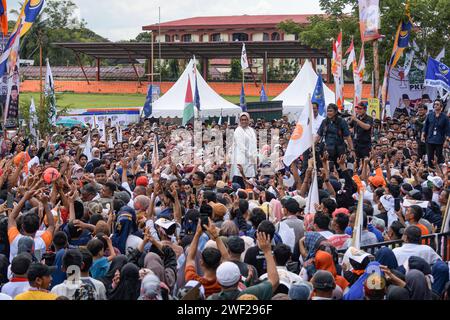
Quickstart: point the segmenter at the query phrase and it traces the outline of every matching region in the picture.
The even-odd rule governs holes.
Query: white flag
[[[290,166],[294,160],[304,153],[307,149],[311,148],[313,136],[312,131],[312,124],[310,112],[310,107],[306,106],[303,111],[299,118],[297,123],[295,129],[292,134],[287,148],[284,156],[283,161],[287,166]]]
[[[38,139],[37,132],[36,130],[38,122],[38,118],[36,113],[36,109],[33,97],[31,98],[30,111],[29,109],[30,117],[30,124],[29,122],[30,127],[30,131],[31,135],[37,139]]]
[[[92,152],[91,137],[91,133],[89,130],[87,139],[85,145],[85,147],[83,153],[87,156],[88,162],[92,160]]]
[[[102,142],[106,142],[106,130],[105,121],[104,121],[105,119],[104,118],[99,127],[100,139]]]
[[[305,214],[314,214],[316,213],[315,204],[319,204],[320,203],[319,198],[319,193],[317,177],[317,173],[314,169],[313,174],[312,181],[308,195],[307,202],[306,200]]]
[[[411,50],[406,54],[405,58],[404,69],[404,77],[406,78],[408,75],[412,65],[413,59],[414,61],[415,54],[415,50]]]
[[[112,149],[114,148],[113,139],[111,134],[109,134],[108,144],[108,148]]]
[[[346,66],[346,70],[349,70],[351,64],[355,61],[356,57],[356,55],[355,53],[353,40],[353,38],[349,48],[348,49],[346,53],[346,55],[349,54],[348,58],[347,59]],[[355,73],[355,70],[354,71]]]
[[[49,60],[47,57],[46,62],[47,62],[46,71],[45,90],[44,90],[46,98],[50,99],[50,108],[49,113],[50,117],[50,121],[52,125],[56,125],[57,114],[56,103],[55,90],[54,85],[54,81],[51,69],[49,62]]]
[[[363,193],[361,192],[360,191],[355,221],[352,238],[352,245],[350,246],[360,249],[361,245],[361,236],[363,228]]]
[[[442,58],[443,59],[445,56],[445,47],[443,47],[443,48],[439,54],[437,55],[439,56],[436,56],[435,60],[439,61],[440,63]]]
[[[119,143],[121,143],[123,139],[122,134],[122,130],[119,124],[116,125],[117,141]]]
[[[241,66],[242,70],[248,69],[249,65],[246,52],[245,43],[243,43],[241,58]]]

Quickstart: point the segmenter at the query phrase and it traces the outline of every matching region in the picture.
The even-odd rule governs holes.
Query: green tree
[[[232,59],[230,66],[231,68],[227,76],[228,80],[238,80],[242,79],[242,74],[241,63],[239,59]]]

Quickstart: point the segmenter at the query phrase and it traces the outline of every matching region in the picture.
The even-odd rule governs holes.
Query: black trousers
[[[441,164],[445,162],[443,154],[443,144],[434,144],[428,143],[426,144],[427,150],[428,163],[429,167],[433,167],[432,161],[434,161],[434,158],[436,154],[438,164]]]

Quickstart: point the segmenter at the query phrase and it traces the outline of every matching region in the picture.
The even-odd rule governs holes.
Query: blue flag
[[[247,108],[245,98],[244,85],[242,84],[240,99],[240,106],[243,112],[246,112],[247,110]]]
[[[262,87],[260,95],[260,102],[266,102],[268,101],[268,97],[267,96],[264,88],[264,84],[262,84]]]
[[[199,112],[200,110],[200,97],[198,87],[197,74],[195,73],[196,82],[195,83],[195,89],[194,102],[195,106]]]
[[[398,41],[398,48],[407,48],[409,45],[409,40],[411,32],[412,26],[411,20],[407,19],[409,20],[405,22],[402,22],[401,30],[400,31]]]
[[[429,56],[427,66],[427,70],[424,84],[431,87],[442,88],[450,92],[450,68],[446,65],[430,57]]]
[[[311,103],[317,103],[318,105],[318,111],[321,116],[325,116],[326,111],[325,108],[325,103],[323,85],[322,76],[319,72],[319,74],[315,88],[312,98]]]
[[[152,91],[153,86],[151,85],[150,84],[148,91],[145,103],[143,109],[145,118],[147,118],[151,116],[152,112]]]

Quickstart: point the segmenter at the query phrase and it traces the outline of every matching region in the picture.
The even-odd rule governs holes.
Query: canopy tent
[[[162,117],[182,118],[185,105],[185,100],[188,82],[188,78],[190,79],[192,91],[192,97],[195,97],[195,86],[196,82],[195,77],[195,72],[197,76],[197,82],[200,99],[200,116],[203,117],[214,116],[218,117],[223,116],[238,116],[241,111],[240,107],[224,99],[209,86],[197,70],[193,59],[191,59],[185,70],[176,83],[160,98],[153,103],[151,117],[157,118]]]
[[[308,96],[309,94],[313,95],[318,77],[318,76],[314,70],[310,61],[306,60],[297,76],[293,81],[280,95],[273,99],[275,101],[283,101],[283,114],[288,115],[290,121],[297,121],[302,112],[304,107],[308,105]],[[325,85],[323,86],[326,106],[327,104],[335,102],[335,93]]]

